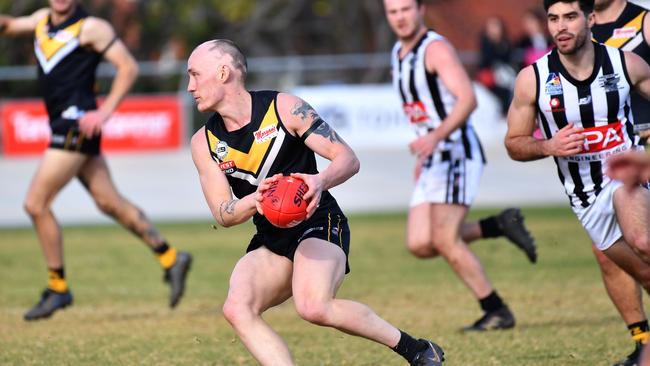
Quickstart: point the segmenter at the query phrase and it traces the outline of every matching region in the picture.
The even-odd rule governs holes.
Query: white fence
[[[396,95],[389,85],[367,86],[308,87],[295,89],[295,93],[305,98],[339,133],[358,153],[362,165],[361,172],[343,185],[334,189],[333,193],[348,212],[406,210],[412,185],[413,159],[405,148],[412,135],[410,128],[403,120]],[[182,220],[211,219],[202,195],[189,150],[185,148],[176,152],[132,154],[127,155],[113,154],[108,157],[114,180],[123,194],[142,208],[155,220]],[[507,156],[503,144],[506,123],[498,116],[496,102],[486,90],[476,87],[480,106],[474,115],[475,126],[483,142],[488,160],[476,204],[485,207],[502,207],[514,205],[555,205],[567,203],[551,160],[523,164],[511,161]],[[22,203],[39,160],[35,158],[5,159],[0,159],[0,227],[29,225],[29,220],[22,208]],[[54,203],[53,209],[62,224],[109,222],[98,211],[81,185],[75,181],[64,189]]]

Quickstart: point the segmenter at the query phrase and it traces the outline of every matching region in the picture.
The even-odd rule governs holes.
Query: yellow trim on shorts
[[[327,241],[330,242],[331,242],[331,213],[328,212],[328,224],[327,237]]]
[[[72,129],[69,129],[67,135],[66,133],[66,138],[64,142],[63,149],[63,150],[67,150],[71,140],[73,136],[72,136],[74,132],[73,131]]]
[[[342,237],[340,227],[341,218],[340,215],[337,214],[338,220],[337,227],[337,231],[339,238],[339,245],[342,249]]]
[[[77,141],[76,150],[78,152],[80,151],[82,146],[85,135],[84,134],[80,134]]]

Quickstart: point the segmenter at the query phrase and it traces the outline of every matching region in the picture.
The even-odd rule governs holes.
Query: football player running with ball
[[[236,265],[231,275],[228,295],[223,307],[223,313],[253,357],[261,364],[274,366],[293,365],[294,361],[287,345],[261,316],[266,310],[282,303],[293,296],[297,312],[304,319],[314,324],[330,327],[383,344],[401,355],[412,365],[441,365],[444,359],[441,348],[428,340],[414,338],[385,321],[364,304],[335,297],[349,268],[347,260],[350,236],[347,219],[328,190],[346,181],[359,170],[359,161],[351,149],[308,103],[293,95],[271,91],[248,91],[245,87],[246,59],[237,46],[229,40],[212,40],[199,45],[188,59],[189,91],[193,96],[200,112],[214,112],[205,125],[192,137],[191,151],[207,203],[216,221],[226,227],[246,222],[252,217],[257,230],[244,255]],[[304,180],[308,187],[305,199],[310,200],[306,220],[291,228],[281,229],[274,226],[259,212],[262,193],[282,175],[290,175]],[[321,172],[317,171],[315,153],[329,160],[330,164]]]

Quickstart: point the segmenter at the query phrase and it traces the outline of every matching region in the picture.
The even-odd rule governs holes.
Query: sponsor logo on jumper
[[[254,135],[255,140],[257,144],[260,144],[264,142],[277,136],[278,135],[278,131],[276,125],[272,125],[259,130],[258,130],[253,133]]]
[[[546,109],[546,112],[553,112],[551,113],[560,112],[564,112],[565,110],[562,105],[561,100],[558,98],[551,98],[549,101],[550,109]]]
[[[606,159],[609,156],[627,150],[623,129],[623,125],[619,122],[610,124],[587,128],[582,132],[585,136],[585,141],[583,145],[583,152],[571,157],[567,157],[567,160],[576,161],[597,161]]]
[[[422,123],[428,121],[428,117],[425,105],[420,101],[415,102],[403,103],[403,108],[404,112],[411,123],[414,124]]]
[[[592,99],[590,95],[587,96],[579,99],[578,104],[581,105],[587,105],[591,103]]]
[[[619,121],[615,123],[602,126],[600,126],[585,128],[583,132],[585,136],[584,150],[588,153],[598,152],[611,149],[624,143],[624,138],[622,129],[622,125]]]
[[[548,95],[558,95],[563,93],[563,91],[561,81],[559,74],[555,73],[549,73],[548,77],[545,84],[545,93]]]
[[[612,37],[613,39],[630,38],[634,37],[637,33],[637,29],[634,27],[622,27],[624,28],[620,28],[614,29]]]
[[[75,35],[71,32],[65,29],[62,29],[55,32],[49,32],[48,30],[48,37],[57,41],[57,42],[66,43],[75,37]]]
[[[603,88],[606,92],[611,92],[616,91],[622,88],[618,84],[620,80],[620,78],[619,74],[615,73],[613,74],[609,74],[600,76],[598,79],[599,86]]]
[[[220,163],[219,164],[219,168],[226,174],[230,174],[234,173],[236,167],[234,161],[228,161]]]

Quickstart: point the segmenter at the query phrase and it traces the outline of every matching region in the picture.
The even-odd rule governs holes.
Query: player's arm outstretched
[[[30,15],[18,17],[14,17],[0,14],[0,34],[4,35],[13,36],[25,35],[33,33],[39,21],[48,14],[49,10],[48,8],[43,8],[38,10]]]
[[[246,196],[241,199],[234,199],[229,184],[225,175],[221,170],[216,162],[211,158],[209,149],[205,135],[205,126],[194,134],[191,140],[191,152],[194,163],[197,169],[203,193],[213,216],[219,225],[227,227],[239,224],[248,220],[257,212],[256,205],[256,192]]]
[[[137,76],[138,70],[138,66],[130,52],[122,42],[118,39],[112,26],[105,20],[94,17],[89,17],[85,22],[81,32],[80,41],[84,46],[88,46],[97,52],[102,53],[107,61],[116,67],[116,73],[111,85],[109,93],[100,107],[96,110],[87,112],[79,121],[80,131],[89,136],[98,135],[101,131],[103,124],[107,122],[110,117],[133,84]]]
[[[509,155],[513,160],[522,161],[528,161],[540,159],[549,156],[561,157],[574,155],[581,152],[585,139],[582,128],[576,127],[570,123],[555,133],[551,139],[538,141],[532,136],[536,123],[536,77],[532,66],[528,66],[520,72],[515,83],[514,96],[507,115],[508,130],[505,139],[505,145]]]
[[[333,128],[327,124],[307,102],[293,95],[282,93],[277,98],[278,112],[284,124],[290,132],[303,139],[306,146],[322,157],[327,159],[331,162],[323,171],[316,175],[300,174],[292,174],[304,181],[308,185],[309,190],[305,198],[311,201],[307,209],[307,217],[311,216],[316,210],[322,192],[343,183],[359,171],[360,164],[354,152],[336,132]]]

